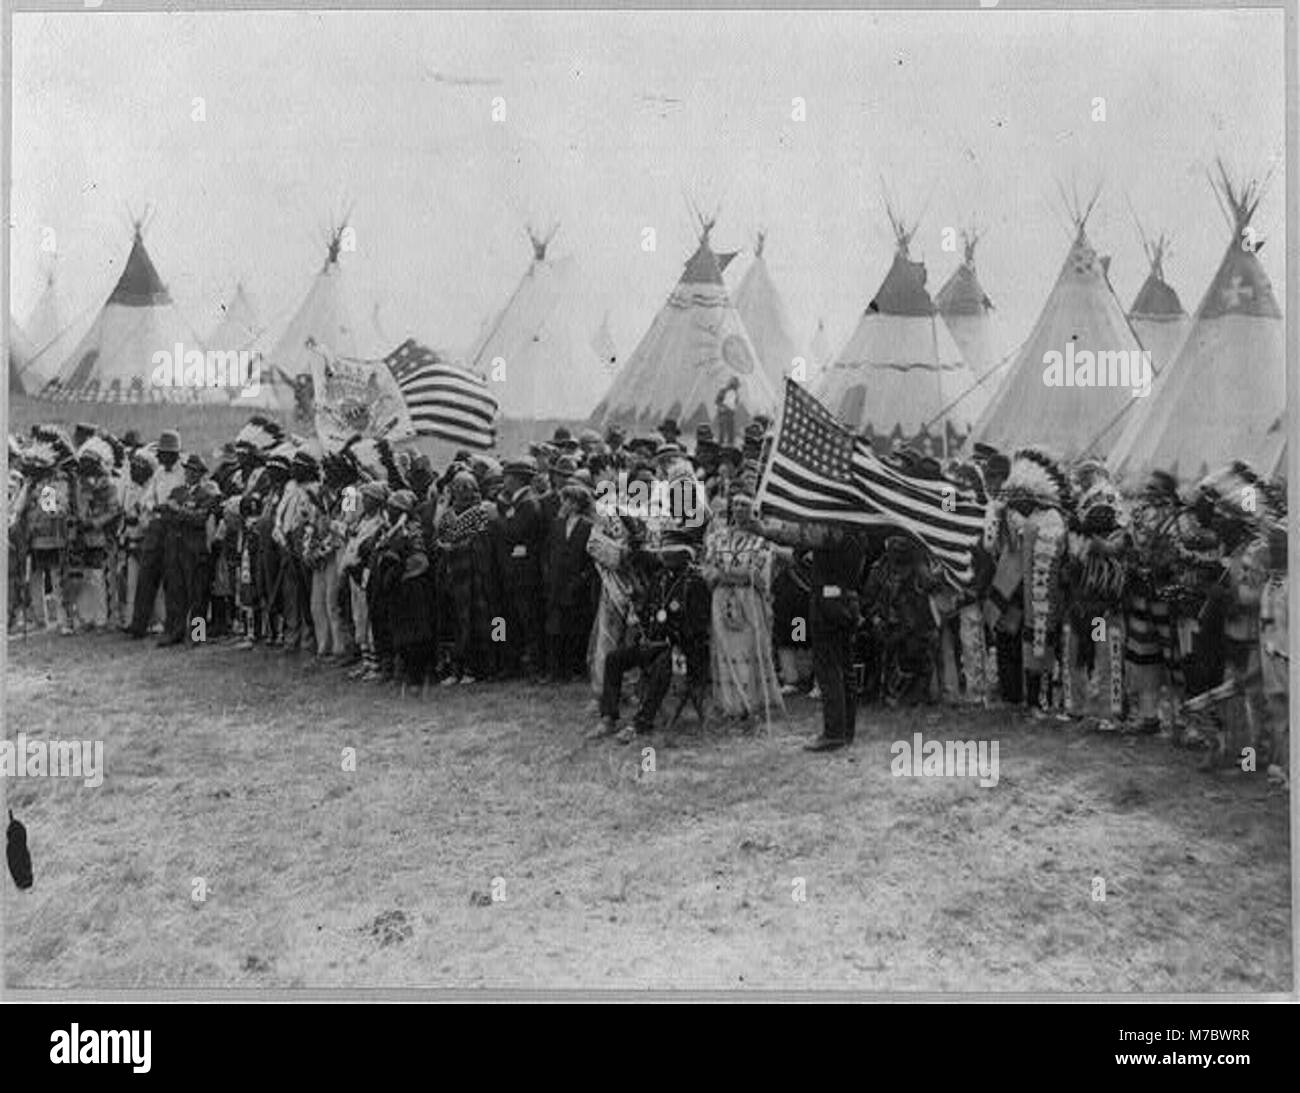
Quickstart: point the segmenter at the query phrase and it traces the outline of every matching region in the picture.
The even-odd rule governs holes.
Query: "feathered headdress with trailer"
[[[55,424],[39,424],[32,427],[33,446],[40,446],[41,450],[49,454],[52,467],[74,457],[74,449],[65,431]]]
[[[236,446],[266,454],[284,440],[284,429],[279,423],[263,415],[254,415],[240,430],[236,436],[235,442]]]
[[[119,471],[124,465],[126,460],[126,447],[121,440],[106,429],[101,428],[96,435],[107,444],[112,453],[112,468]]]
[[[105,438],[99,435],[91,435],[82,444],[76,453],[78,463],[88,459],[95,461],[103,472],[107,471],[116,465],[115,454],[113,448]]]
[[[1054,509],[1067,513],[1073,509],[1072,491],[1067,477],[1055,459],[1036,448],[1024,448],[1015,452],[1007,478],[1002,487],[1002,498],[1009,506],[1020,507],[1027,505]]]
[[[1108,534],[1117,528],[1124,528],[1129,523],[1127,507],[1119,490],[1108,478],[1100,477],[1094,480],[1090,488],[1083,494],[1078,503],[1078,518],[1081,531],[1085,534]]]
[[[1202,525],[1215,531],[1230,550],[1244,538],[1260,533],[1266,524],[1277,515],[1271,508],[1271,501],[1277,493],[1249,464],[1239,460],[1205,477],[1196,485],[1191,500],[1191,508]]]
[[[31,440],[19,446],[18,465],[24,475],[30,476],[51,471],[73,456],[72,450],[66,439],[59,430],[44,426],[33,426]],[[11,440],[11,454],[15,446]]]
[[[387,477],[387,483],[390,489],[395,491],[409,488],[409,484],[389,442],[383,438],[379,438],[375,443],[378,457]]]
[[[350,447],[346,445],[337,451],[325,451],[321,458],[322,479],[333,488],[341,489],[357,481],[361,476],[361,469]]]

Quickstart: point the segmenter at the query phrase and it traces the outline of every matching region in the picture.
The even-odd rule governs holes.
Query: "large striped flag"
[[[982,537],[986,508],[973,493],[947,480],[935,480],[903,472],[877,458],[869,443],[843,428],[820,402],[794,381],[787,379],[784,404],[759,484],[757,506],[762,514],[799,522],[846,523],[862,527],[895,527],[919,537],[939,564],[948,580],[959,587],[968,584],[973,576],[972,551]]]
[[[482,378],[467,370],[451,363],[434,351],[409,338],[384,359],[407,403],[412,425],[418,435],[432,436],[471,448],[486,449],[493,447],[496,441],[495,422],[498,404]]]

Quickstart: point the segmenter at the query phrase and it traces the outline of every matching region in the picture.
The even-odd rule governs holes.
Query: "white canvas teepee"
[[[1164,234],[1149,240],[1139,224],[1139,231],[1150,266],[1150,270],[1129,311],[1129,320],[1142,345],[1151,352],[1153,365],[1158,375],[1174,360],[1191,327],[1191,321],[1174,289],[1165,279],[1163,264],[1168,242]]]
[[[374,349],[369,339],[357,339],[339,256],[347,226],[343,224],[330,233],[325,262],[313,280],[302,303],[261,359],[260,393],[255,398],[241,397],[241,405],[289,413],[301,410],[305,416],[300,424],[306,424],[313,417],[299,401],[310,390],[312,361],[316,357],[310,343],[326,347],[336,355],[359,358]]]
[[[243,283],[239,282],[229,300],[221,305],[221,317],[206,339],[206,345],[211,349],[225,351],[238,351],[251,349],[263,333],[264,328],[257,309],[246,292]]]
[[[1121,419],[1132,410],[1134,385],[1098,385],[1099,376],[1109,380],[1112,364],[1124,358],[1133,377],[1132,363],[1143,350],[1109,284],[1106,259],[1099,256],[1088,238],[1085,225],[1097,199],[1096,194],[1086,208],[1072,208],[1075,237],[1054,286],[1030,334],[1007,366],[1006,374],[971,434],[972,443],[981,441],[1007,452],[1024,445],[1041,445],[1065,459],[1088,453],[1104,458],[1119,435]],[[1056,354],[1071,364],[1055,368]],[[1108,356],[1115,353],[1129,354],[1127,358]]]
[[[43,289],[22,327],[26,332],[32,352],[23,367],[22,378],[25,388],[30,392],[39,392],[44,385],[57,374],[59,367],[80,339],[91,316],[87,314],[81,323],[69,323],[65,320],[59,297],[55,270],[51,266],[45,274]]]
[[[64,323],[57,289],[55,271],[51,268],[46,275],[44,287],[24,326],[31,340],[35,352],[39,352],[56,339],[64,330]]]
[[[650,429],[671,416],[684,432],[714,417],[717,394],[734,379],[739,383],[736,423],[739,430],[757,413],[773,415],[778,399],[723,281],[722,270],[728,256],[715,253],[709,239],[714,221],[702,218],[699,243],[672,292],[631,355],[618,372],[609,391],[593,413],[592,420],[597,426],[614,425]]]
[[[735,293],[735,304],[769,380],[775,389],[782,390],[785,378],[792,376],[806,385],[811,379],[808,355],[798,349],[791,334],[787,311],[772,279],[764,255],[765,233],[759,231],[754,249],[754,256]]]
[[[523,420],[560,420],[574,422],[585,420],[609,384],[618,360],[605,324],[600,335],[602,314],[584,283],[577,260],[570,254],[555,260],[547,253],[555,228],[541,236],[528,229],[533,259],[504,307],[481,332],[469,355],[471,369],[486,377],[503,418]]]
[[[849,340],[820,379],[816,392],[821,401],[850,428],[868,436],[879,450],[886,451],[899,444],[912,443],[940,457],[961,444],[982,406],[982,393],[926,289],[925,263],[910,260],[909,246],[915,227],[908,228],[887,204],[887,212],[897,240],[892,265]]]
[[[830,340],[825,324],[824,318],[819,318],[813,335],[810,341],[810,362],[812,370],[810,376],[811,382],[815,385],[824,371],[833,363],[834,355]]]
[[[26,389],[22,376],[33,355],[33,347],[29,336],[18,323],[11,313],[8,331],[8,390],[10,395],[25,395]]]
[[[1195,321],[1176,359],[1159,379],[1146,406],[1133,415],[1109,459],[1114,470],[1133,476],[1159,469],[1191,480],[1239,458],[1263,469],[1280,464],[1286,436],[1286,385],[1283,317],[1270,282],[1257,256],[1262,243],[1249,227],[1265,188],[1253,183],[1237,188],[1220,162],[1215,187],[1232,232],[1225,255],[1196,312]]]
[[[177,310],[144,245],[141,222],[135,222],[133,242],[122,273],[101,310],[56,373],[41,390],[40,398],[59,401],[150,403],[196,402],[203,396],[201,390],[184,386],[160,386],[153,383],[156,352],[174,353],[180,344],[186,353],[204,348],[201,340]]]
[[[1001,360],[1002,350],[993,304],[978,279],[975,264],[975,252],[980,236],[974,229],[963,233],[963,260],[935,296],[935,303],[965,362],[987,390],[996,382],[992,379],[985,380],[989,373]]]

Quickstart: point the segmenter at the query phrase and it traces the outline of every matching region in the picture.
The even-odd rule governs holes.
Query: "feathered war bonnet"
[[[1038,449],[1025,448],[1017,451],[1012,458],[1010,471],[1002,488],[1002,497],[1008,506],[1023,513],[1039,508],[1053,509],[1067,515],[1073,508],[1072,493],[1068,479],[1055,459]]]
[[[101,471],[105,473],[112,467],[116,465],[115,453],[111,444],[103,437],[99,435],[92,435],[82,443],[76,454],[76,459],[79,464],[89,459],[97,463]]]
[[[250,451],[263,455],[268,453],[284,440],[284,428],[277,422],[263,415],[254,415],[240,430],[235,439],[236,450]]]

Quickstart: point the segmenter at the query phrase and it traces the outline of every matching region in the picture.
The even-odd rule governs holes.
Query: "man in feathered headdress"
[[[71,489],[69,470],[74,461],[73,448],[57,426],[34,426],[31,441],[25,451],[23,469],[28,481],[23,517],[30,560],[29,596],[37,624],[70,634],[64,578],[70,541]],[[53,608],[45,590],[48,582],[53,599]]]
[[[72,610],[71,625],[97,629],[107,628],[109,618],[107,580],[110,549],[115,542],[122,516],[122,507],[118,492],[109,474],[114,462],[114,450],[107,440],[98,435],[90,435],[77,451],[77,470],[72,496],[71,553],[73,563],[69,571],[68,599]]]
[[[1091,473],[1077,474],[1076,481],[1081,490],[1076,528],[1069,533],[1065,573],[1066,618],[1062,636],[1063,660],[1061,675],[1064,709],[1070,715],[1095,718],[1100,729],[1114,728],[1124,715],[1124,593],[1129,553],[1127,506],[1100,464]]]
[[[1053,707],[1052,680],[1057,664],[1062,616],[1061,570],[1065,552],[1068,517],[1072,508],[1072,494],[1068,480],[1055,460],[1037,449],[1027,448],[1016,451],[1002,493],[1005,509],[1005,542],[993,586],[1005,604],[1001,618],[1019,623],[1021,660],[1024,684],[1024,701],[1041,716]],[[1019,619],[1009,609],[1018,589]]]

